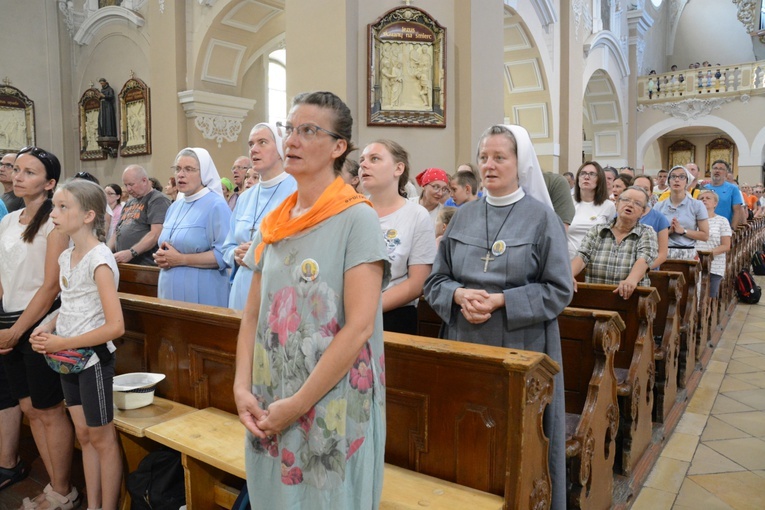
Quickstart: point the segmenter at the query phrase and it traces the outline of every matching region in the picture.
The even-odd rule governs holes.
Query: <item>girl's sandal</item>
[[[25,498],[21,510],[73,510],[77,508],[81,505],[82,501],[76,488],[72,487],[72,491],[66,496],[61,495],[53,490],[49,483],[42,493],[32,500]]]

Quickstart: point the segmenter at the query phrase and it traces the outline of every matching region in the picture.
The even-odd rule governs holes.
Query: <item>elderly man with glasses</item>
[[[13,183],[12,174],[13,168],[17,155],[16,153],[7,153],[2,158],[0,165],[0,183],[2,183],[4,190],[2,200],[8,212],[12,212],[24,207],[24,201],[13,193]]]
[[[648,193],[640,187],[632,186],[623,192],[617,200],[617,217],[607,223],[598,224],[588,231],[579,247],[578,252],[571,262],[572,272],[574,277],[587,268],[585,282],[617,285],[615,292],[625,299],[629,298],[637,286],[650,286],[650,281],[646,274],[658,253],[658,243],[656,233],[652,227],[639,223],[640,218],[647,211],[649,198]]]

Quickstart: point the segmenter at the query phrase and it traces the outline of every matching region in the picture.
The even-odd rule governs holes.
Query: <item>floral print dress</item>
[[[373,335],[363,347],[351,369],[312,409],[280,434],[266,439],[259,439],[248,433],[246,443],[247,482],[253,509],[365,509],[378,507],[382,488],[385,433],[385,382],[381,308],[378,308]],[[377,215],[369,205],[359,203],[305,232],[265,247],[260,265],[254,264],[253,251],[261,239],[257,236],[244,260],[261,274],[261,305],[253,357],[252,391],[265,409],[273,401],[293,395],[302,386],[337,333],[344,326],[343,285],[345,271],[363,263],[386,261],[386,281],[388,268],[385,246],[380,236]]]

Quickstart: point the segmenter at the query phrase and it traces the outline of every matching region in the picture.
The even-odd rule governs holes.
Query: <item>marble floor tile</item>
[[[661,457],[666,457],[678,460],[689,462],[693,459],[699,440],[699,436],[695,435],[682,433],[675,431],[667,442],[661,453]]]
[[[717,416],[710,416],[706,426],[701,436],[701,441],[703,442],[722,439],[729,439],[751,437],[751,435],[723,421]]]
[[[679,490],[684,480],[690,462],[682,461],[666,457],[660,457],[646,480],[645,487],[648,487],[676,494]]]
[[[678,494],[672,509],[691,509],[698,510],[702,509],[707,510],[728,510],[733,508],[716,497],[711,493],[691,480],[686,478]]]
[[[695,454],[688,471],[688,475],[728,472],[745,471],[745,468],[710,448],[703,443],[698,446]]]
[[[757,355],[758,356],[753,356],[741,358],[734,362],[740,362],[754,367],[759,370],[765,370],[765,356]]]
[[[689,478],[695,483],[732,507],[739,510],[762,510],[765,506],[765,485],[759,476],[750,472],[737,472],[733,473],[725,473],[693,476]]]
[[[738,464],[749,470],[761,469],[765,469],[765,441],[761,439],[752,437],[746,438],[718,440],[705,442],[704,444]]]
[[[726,395],[720,394],[717,397],[714,405],[711,410],[711,414],[716,416],[717,415],[727,413],[735,413],[755,410],[755,409],[745,404]]]
[[[761,356],[762,354],[746,346],[738,345],[734,350],[732,357],[732,359],[737,359],[753,357],[757,356]],[[761,344],[750,344],[756,346]]]
[[[690,412],[702,414],[709,414],[715,402],[717,391],[712,389],[700,387],[697,388],[686,409],[686,412]]]
[[[761,388],[756,389],[727,392],[724,396],[735,400],[756,410],[765,410],[765,389]]]
[[[745,334],[739,335],[737,339],[737,345],[747,345],[752,344],[765,343],[765,333],[746,333]]]
[[[714,351],[710,359],[716,361],[728,363],[732,357],[733,349],[728,347],[724,347],[722,341]],[[753,345],[761,345],[761,344],[750,344]],[[764,347],[765,344],[762,344]]]
[[[705,371],[707,372],[703,375],[698,387],[701,388],[708,388],[713,390],[718,391],[719,388],[725,376],[725,372],[715,372]]]
[[[739,391],[755,389],[758,387],[754,385],[732,376],[727,376],[723,381],[719,389],[720,393],[724,394],[733,391]]]
[[[765,372],[755,372],[751,373],[729,374],[729,376],[760,388],[765,388]]]
[[[704,414],[700,414],[688,412],[685,412],[679,421],[675,429],[676,433],[692,434],[697,436],[701,435],[707,422],[708,415]]]
[[[708,364],[705,370],[708,373],[724,374],[726,371],[728,363],[722,361],[711,359]]]
[[[755,437],[765,438],[765,412],[761,411],[755,411],[753,412],[747,412],[722,414],[716,417],[720,420]]]
[[[730,374],[748,373],[761,371],[756,367],[738,360],[731,360],[728,366],[727,373]]]
[[[677,494],[647,487],[643,487],[640,492],[637,498],[630,508],[633,510],[670,510]]]
[[[746,348],[751,351],[756,353],[765,355],[765,343],[754,343],[752,344],[747,344]]]

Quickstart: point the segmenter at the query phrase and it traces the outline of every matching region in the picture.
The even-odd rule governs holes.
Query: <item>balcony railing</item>
[[[757,62],[681,70],[655,75],[639,76],[638,81],[638,103],[648,104],[652,103],[718,96],[735,96],[759,94],[765,94],[765,60]]]

